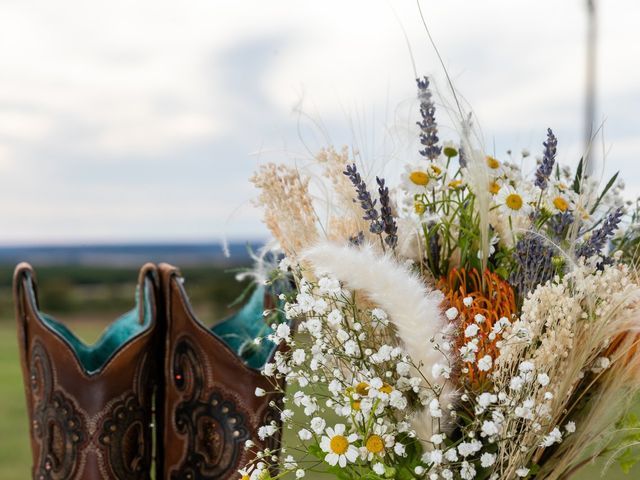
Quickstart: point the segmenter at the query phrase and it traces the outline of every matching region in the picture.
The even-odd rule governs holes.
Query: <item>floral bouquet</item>
[[[267,224],[284,256],[267,281],[290,280],[296,287],[280,297],[279,315],[290,321],[274,325],[270,340],[288,344],[262,372],[273,380],[274,392],[284,394],[277,379],[285,378],[288,389],[279,416],[296,440],[278,450],[254,451],[256,460],[239,472],[242,479],[302,478],[310,472],[324,472],[340,479],[567,479],[601,456],[630,470],[636,460],[632,447],[640,441],[640,422],[629,412],[640,388],[640,293],[634,260],[639,238],[636,206],[621,199],[622,184],[615,176],[600,186],[582,160],[574,172],[556,163],[557,139],[549,128],[538,159],[525,152],[505,160],[484,154],[468,116],[459,115],[459,141],[440,143],[428,78],[418,79],[420,158],[405,166],[399,185],[391,190],[383,178],[367,179],[362,170],[364,163],[356,150],[325,148],[314,159],[321,176],[306,176],[300,169],[268,163],[253,177]],[[260,428],[260,438],[280,435],[276,422]],[[315,177],[319,177],[322,195],[312,194]]]

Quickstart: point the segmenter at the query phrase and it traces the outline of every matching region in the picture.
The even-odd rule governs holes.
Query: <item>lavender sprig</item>
[[[356,235],[350,236],[349,241],[350,244],[354,246],[361,246],[363,245],[365,240],[364,233],[360,230]]]
[[[460,146],[458,156],[459,164],[461,168],[465,168],[467,165],[467,159],[466,152],[462,146]]]
[[[568,229],[574,221],[574,217],[572,213],[568,212],[562,212],[554,215],[550,218],[548,223],[549,229],[557,240],[561,240],[565,238],[567,233]]]
[[[623,215],[623,208],[619,207],[615,211],[608,215],[601,227],[592,234],[591,238],[584,243],[578,248],[576,253],[578,257],[590,258],[597,254],[601,253],[607,242],[613,235],[617,229]]]
[[[416,123],[421,128],[420,137],[420,142],[425,148],[419,151],[420,155],[427,158],[432,161],[438,158],[443,148],[437,145],[439,140],[438,136],[437,123],[435,119],[435,105],[431,99],[432,94],[429,88],[429,80],[426,76],[421,79],[416,79],[418,90],[418,97],[420,101],[420,111],[422,120]]]
[[[521,297],[524,298],[529,292],[534,290],[537,286],[545,283],[553,277],[555,273],[553,262],[554,249],[545,241],[541,235],[532,232],[526,234],[516,242],[515,248],[513,254],[513,258],[516,264],[516,269],[510,274],[509,283],[515,287]]]
[[[357,199],[365,213],[363,219],[370,222],[369,231],[374,234],[381,235],[384,230],[384,222],[380,218],[379,213],[375,206],[377,201],[372,199],[365,183],[358,172],[355,164],[345,166],[346,170],[342,173],[350,179],[356,190],[357,194]]]
[[[398,231],[397,224],[392,212],[391,204],[388,187],[385,186],[385,180],[378,177],[375,178],[378,185],[378,190],[381,208],[381,219],[384,225],[384,231],[386,235],[385,242],[390,248],[395,248],[398,242],[397,229]]]
[[[543,142],[544,152],[542,161],[535,174],[535,185],[544,191],[547,187],[549,178],[552,172],[555,161],[555,157],[557,152],[557,139],[550,128],[547,129],[547,141]]]

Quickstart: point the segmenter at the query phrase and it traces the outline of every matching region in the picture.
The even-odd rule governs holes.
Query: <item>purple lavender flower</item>
[[[443,148],[437,145],[439,140],[438,135],[437,124],[435,118],[435,105],[431,99],[432,94],[429,88],[429,81],[427,76],[422,79],[416,79],[418,90],[418,97],[420,101],[420,111],[422,120],[416,123],[421,128],[420,136],[420,140],[425,149],[419,151],[420,155],[427,158],[432,161],[438,158]]]
[[[350,179],[356,190],[357,194],[357,199],[365,213],[362,219],[369,221],[370,225],[369,229],[371,233],[380,235],[384,230],[384,223],[381,219],[378,211],[375,206],[378,200],[373,200],[367,188],[366,184],[362,179],[360,175],[357,171],[356,164],[351,165],[347,165],[346,169],[343,173]]]
[[[360,246],[364,244],[364,234],[361,230],[355,235],[350,237],[349,239],[349,243],[354,246]]]
[[[549,178],[552,172],[555,161],[555,157],[557,152],[557,139],[550,128],[547,129],[547,141],[543,142],[544,150],[543,159],[536,172],[535,177],[535,185],[543,190],[547,188]]]
[[[553,235],[556,239],[561,240],[566,237],[567,231],[570,226],[574,221],[574,217],[572,213],[568,212],[564,212],[553,215],[550,219],[548,223],[549,229]]]
[[[389,247],[394,248],[397,244],[398,240],[397,233],[397,225],[392,213],[391,204],[388,187],[385,186],[385,180],[378,177],[375,178],[378,185],[378,190],[381,208],[381,219],[384,225],[384,231],[386,235],[385,242]]]
[[[601,227],[594,232],[590,238],[577,249],[576,254],[579,257],[589,258],[601,253],[608,241],[613,235],[617,229],[623,215],[623,208],[619,207],[615,211],[608,215]]]
[[[538,285],[543,284],[554,277],[555,271],[553,264],[553,257],[554,251],[552,246],[548,244],[540,234],[529,232],[517,241],[513,254],[513,258],[517,267],[510,276],[509,281],[516,289],[519,295],[523,298],[530,292],[534,290]]]
[[[459,150],[459,154],[458,158],[460,167],[463,168],[467,166],[467,160],[466,153],[463,147],[461,146]]]

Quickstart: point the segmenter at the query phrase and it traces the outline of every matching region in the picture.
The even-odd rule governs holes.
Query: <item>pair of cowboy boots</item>
[[[273,395],[255,396],[256,387],[272,392],[273,388],[260,372],[262,366],[273,358],[278,347],[267,340],[256,347],[252,339],[269,332],[262,313],[275,305],[272,294],[259,287],[240,312],[210,329],[198,321],[190,306],[179,271],[172,266],[147,264],[140,271],[136,296],[136,308],[113,322],[94,345],[86,345],[61,323],[39,310],[35,273],[27,263],[16,267],[14,284],[19,340],[30,427],[34,480],[150,479],[153,468],[156,479],[175,479],[200,480],[237,478],[237,470],[252,459],[252,453],[244,447],[249,439],[259,447],[278,448],[279,437],[260,440],[257,434],[259,426],[279,420],[279,398]]]

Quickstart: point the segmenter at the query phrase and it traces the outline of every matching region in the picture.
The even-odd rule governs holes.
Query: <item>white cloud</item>
[[[264,234],[257,211],[246,205],[253,192],[245,180],[263,159],[303,158],[327,136],[334,142],[353,141],[370,159],[403,161],[414,152],[414,72],[401,28],[405,28],[419,73],[433,75],[437,86],[446,94],[446,83],[436,55],[427,41],[414,1],[391,2],[387,0],[336,2],[195,0],[182,5],[166,0],[93,2],[70,0],[33,2],[23,1],[3,2],[0,12],[0,204],[13,206],[0,209],[0,242],[60,238],[194,238]],[[539,149],[548,125],[557,131],[562,159],[574,163],[581,154],[584,56],[584,1],[422,1],[425,15],[455,84],[477,113],[488,149]],[[640,33],[635,27],[640,5],[630,0],[600,3],[599,117],[606,118],[606,143],[614,145],[606,168],[632,166],[640,154],[638,108],[640,100],[640,68],[634,60],[640,53]],[[325,128],[323,133],[292,111],[302,98],[303,111]],[[443,135],[452,133],[443,104],[439,109]],[[628,185],[640,185],[640,176],[628,167]]]

